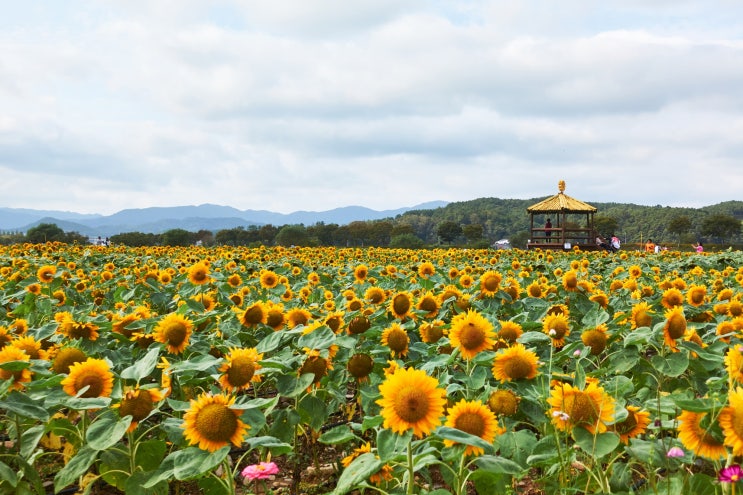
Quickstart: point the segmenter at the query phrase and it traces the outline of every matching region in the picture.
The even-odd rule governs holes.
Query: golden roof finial
[[[558,183],[558,187],[559,191],[561,194],[564,192],[565,188],[565,182],[564,180],[560,180]]]

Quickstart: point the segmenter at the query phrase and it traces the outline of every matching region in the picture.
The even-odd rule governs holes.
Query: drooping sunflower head
[[[508,382],[513,380],[532,379],[536,377],[538,372],[538,356],[532,351],[526,348],[523,344],[515,343],[509,347],[498,351],[493,361],[492,371],[494,378],[502,382]]]
[[[252,327],[261,324],[265,324],[267,320],[266,304],[261,301],[256,301],[246,308],[240,317],[240,320],[243,325],[247,327]]]
[[[499,290],[502,279],[502,275],[498,271],[489,270],[481,275],[480,280],[480,292],[483,297],[493,297]]]
[[[347,369],[350,375],[360,381],[366,379],[372,372],[374,364],[372,357],[368,354],[364,353],[355,353],[349,360],[347,364]]]
[[[581,340],[586,347],[590,347],[592,355],[597,356],[601,354],[605,349],[608,341],[607,328],[605,324],[599,324],[597,327],[583,331],[581,335]]]
[[[410,339],[406,330],[401,327],[398,323],[392,323],[389,327],[384,330],[381,336],[381,343],[389,347],[392,357],[402,357],[407,355]]]
[[[606,309],[609,303],[608,295],[603,292],[598,291],[589,297],[589,301],[590,300],[598,304],[603,308]]]
[[[371,328],[371,323],[368,318],[362,315],[360,315],[353,318],[349,323],[347,329],[348,334],[355,335],[361,334],[365,332]]]
[[[492,348],[495,342],[495,334],[493,324],[477,311],[470,309],[466,313],[462,313],[454,317],[451,322],[451,326],[449,334],[450,342],[452,346],[459,348],[461,354],[464,359],[472,359],[480,352]]]
[[[556,347],[562,347],[565,343],[565,339],[570,333],[568,318],[562,314],[548,314],[543,321],[543,331],[552,338],[552,344]]]
[[[157,389],[138,389],[127,391],[119,404],[119,414],[122,418],[128,416],[132,416],[132,422],[128,431],[134,430],[139,422],[147,418],[154,409],[156,403],[164,399],[164,395]]]
[[[257,352],[256,348],[231,348],[229,354],[225,357],[225,361],[219,369],[220,373],[219,382],[223,390],[230,392],[249,389],[251,383],[260,381],[260,378],[254,373],[261,368],[259,361],[263,358],[263,354]]]
[[[302,366],[300,367],[299,374],[313,374],[313,385],[318,387],[323,377],[327,375],[328,371],[332,369],[329,359],[323,357],[316,351],[310,351]]]
[[[285,323],[284,306],[280,303],[269,302],[265,306],[265,324],[275,330],[279,330],[284,327]]]
[[[166,345],[168,352],[175,354],[181,354],[188,346],[193,327],[193,322],[187,318],[177,313],[170,313],[160,320],[155,327],[153,335],[154,340]]]
[[[195,400],[191,400],[190,408],[184,416],[184,421],[181,426],[184,430],[184,435],[191,445],[197,445],[200,449],[212,452],[231,444],[237,447],[241,445],[249,426],[242,422],[240,418],[241,412],[231,408],[236,398],[221,394],[216,395],[208,394],[202,394]]]
[[[395,372],[389,375],[379,387],[381,398],[376,402],[382,407],[381,414],[384,419],[383,427],[390,428],[393,432],[401,434],[412,428],[415,436],[419,438],[429,434],[435,428],[440,425],[446,401],[445,396],[445,390],[439,386],[438,381],[421,370],[398,368]]]
[[[395,293],[392,297],[389,304],[389,312],[396,318],[401,320],[411,316],[411,311],[413,307],[412,296],[406,291]]]
[[[568,291],[576,291],[578,287],[578,273],[574,270],[569,270],[563,274],[562,280],[562,284],[564,288]]]
[[[512,416],[517,413],[521,398],[511,390],[507,389],[498,389],[491,393],[488,399],[488,406],[495,415]]]
[[[188,279],[192,284],[197,285],[202,285],[210,282],[210,278],[209,274],[210,272],[208,263],[204,261],[199,261],[191,266],[188,270]]]
[[[345,321],[343,312],[332,312],[325,316],[324,324],[330,328],[335,334],[342,332],[344,328]]]
[[[626,408],[628,414],[625,419],[609,426],[607,430],[616,432],[620,437],[620,441],[627,446],[629,439],[638,437],[644,433],[650,423],[650,412],[642,410],[638,407],[633,405],[628,405]]]
[[[687,328],[687,321],[684,315],[683,309],[680,305],[668,310],[664,315],[666,319],[663,331],[665,343],[675,350],[677,345],[676,341],[684,336]]]
[[[489,443],[493,442],[496,435],[506,431],[500,428],[494,413],[484,404],[478,400],[470,401],[462,399],[447,411],[447,417],[446,426],[457,429],[478,437]],[[484,454],[484,449],[474,446],[469,445],[465,448],[464,455],[467,456],[472,455],[476,456]],[[443,443],[447,446],[453,446],[456,442],[451,440],[445,439]]]
[[[71,396],[75,396],[79,395],[84,398],[109,397],[113,389],[113,383],[114,377],[107,362],[102,359],[89,358],[82,362],[73,363],[69,367],[69,375],[61,382],[64,392]],[[84,392],[81,391],[88,387]]]

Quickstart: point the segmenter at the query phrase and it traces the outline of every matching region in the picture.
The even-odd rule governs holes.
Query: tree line
[[[489,247],[498,239],[509,239],[512,246],[524,247],[529,237],[529,216],[525,209],[540,199],[520,200],[489,198],[453,203],[437,209],[410,211],[389,219],[366,221],[355,221],[344,225],[320,222],[310,225],[251,225],[216,231],[202,230],[192,232],[182,229],[173,229],[160,233],[130,232],[110,236],[110,243],[132,246],[178,245],[289,246],[389,247],[412,248],[431,246]],[[641,243],[650,238],[659,243],[680,245],[699,241],[718,244],[736,244],[741,242],[741,220],[743,216],[743,202],[731,201],[702,208],[680,208],[612,203],[592,203],[598,210],[594,220],[595,231],[606,236],[615,234],[625,243]],[[54,241],[86,243],[88,238],[74,232],[68,234],[54,224],[41,224],[23,233],[0,234],[1,242],[41,242]]]

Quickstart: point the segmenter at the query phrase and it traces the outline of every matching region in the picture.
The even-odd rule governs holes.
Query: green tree
[[[27,241],[31,243],[42,243],[54,241],[64,241],[65,232],[60,227],[53,223],[40,223],[40,224],[29,229],[26,234]]]
[[[279,228],[271,224],[267,224],[260,227],[258,233],[258,240],[262,243],[267,246],[273,245],[275,240],[276,235],[278,234]]]
[[[436,232],[441,241],[448,244],[452,244],[462,233],[462,228],[459,223],[452,221],[447,220],[440,223],[437,227]]]
[[[163,244],[169,246],[187,246],[193,243],[193,233],[190,232],[184,229],[176,228],[178,229],[171,229],[161,234],[161,239]]]
[[[285,225],[280,229],[275,238],[275,244],[282,246],[307,246],[309,243],[309,236],[306,228],[302,225]]]
[[[604,236],[609,236],[614,233],[618,232],[618,222],[615,217],[607,216],[599,216],[597,215],[594,220],[594,228],[596,232]]]
[[[484,230],[482,224],[469,224],[462,227],[462,233],[465,237],[469,243],[474,243],[483,239]]]
[[[395,236],[391,238],[389,246],[393,248],[413,249],[422,248],[425,242],[418,237],[411,233],[404,233]]]
[[[721,242],[737,237],[741,231],[741,222],[731,215],[719,214],[715,214],[707,216],[702,223],[701,233],[706,236],[709,236],[718,241]]]
[[[691,230],[692,226],[692,221],[688,216],[684,215],[677,215],[672,218],[669,223],[667,227],[668,232],[672,234],[676,235],[679,242],[681,241],[681,236],[687,233]]]
[[[110,242],[114,244],[119,244],[132,247],[151,246],[157,245],[160,241],[160,236],[152,233],[132,232],[128,233],[123,233],[114,235],[110,237]]]

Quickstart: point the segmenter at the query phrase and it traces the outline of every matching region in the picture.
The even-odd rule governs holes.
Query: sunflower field
[[[693,253],[506,251],[449,249],[425,250],[330,248],[142,248],[48,245],[0,246],[0,494],[125,493],[129,495],[287,493],[478,494],[735,494],[743,478],[743,258],[741,252]]]

